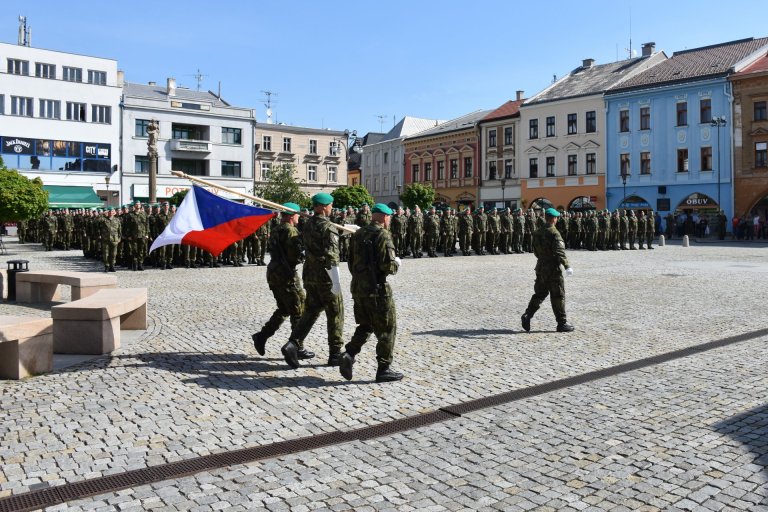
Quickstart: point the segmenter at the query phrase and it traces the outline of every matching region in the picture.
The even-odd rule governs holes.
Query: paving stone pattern
[[[118,272],[119,287],[149,287],[150,330],[130,347],[58,372],[16,382],[0,381],[0,496],[233,449],[384,422],[472,399],[550,381],[734,335],[765,328],[766,248],[710,245],[685,248],[672,244],[654,251],[568,252],[576,275],[566,281],[567,307],[577,332],[559,335],[547,302],[533,320],[533,333],[520,333],[519,318],[532,292],[534,257],[528,255],[405,260],[401,272],[391,280],[396,295],[399,328],[395,367],[407,375],[401,383],[375,384],[374,340],[357,358],[354,381],[346,383],[336,369],[323,366],[328,353],[322,316],[305,345],[319,354],[314,363],[292,371],[278,353],[289,332],[285,325],[268,344],[266,358],[257,356],[249,338],[274,309],[261,267]],[[191,476],[61,505],[50,510],[676,510],[768,510],[768,388],[766,336],[679,360],[466,415],[447,422],[370,441],[351,443]],[[48,252],[10,242],[10,256],[30,259],[30,269],[99,269],[73,252]],[[45,306],[1,303],[0,314],[48,315]],[[347,339],[354,329],[351,298],[345,291]],[[348,288],[349,273],[342,272],[344,290]]]

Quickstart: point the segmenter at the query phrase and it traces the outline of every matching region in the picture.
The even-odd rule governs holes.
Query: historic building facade
[[[480,202],[485,208],[508,207],[515,208],[519,205],[521,196],[520,177],[518,170],[516,149],[519,144],[519,130],[520,106],[523,101],[523,91],[518,91],[516,100],[507,102],[487,115],[478,123],[481,136],[482,183],[480,189]]]

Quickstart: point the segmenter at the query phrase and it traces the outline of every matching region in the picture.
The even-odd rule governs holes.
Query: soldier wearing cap
[[[351,290],[354,302],[354,313],[357,326],[351,340],[346,346],[340,362],[340,373],[347,380],[352,380],[354,359],[373,333],[377,338],[376,355],[378,365],[375,382],[389,382],[401,380],[404,376],[390,368],[393,359],[396,331],[396,311],[391,288],[386,279],[388,275],[394,275],[397,271],[400,263],[388,230],[392,211],[387,205],[380,203],[374,206],[372,220],[370,224],[361,228],[352,236],[348,266],[352,276]]]
[[[98,225],[99,231],[99,235],[102,245],[102,260],[105,268],[105,272],[116,272],[115,268],[117,252],[117,248],[122,236],[121,223],[115,216],[115,212],[113,207],[107,207],[107,216],[100,219]]]
[[[328,218],[332,210],[333,197],[327,193],[318,193],[311,198],[315,214],[307,220],[302,231],[303,241],[306,253],[306,261],[303,267],[303,278],[306,295],[305,310],[292,329],[288,342],[282,348],[282,353],[288,365],[294,369],[299,367],[299,359],[307,355],[311,357],[315,355],[303,349],[303,342],[322,311],[326,312],[327,322],[329,353],[328,365],[338,366],[343,343],[342,336],[344,317],[344,310],[338,271],[339,260],[338,235]]]
[[[573,326],[567,322],[565,307],[565,293],[563,276],[561,266],[566,268],[566,275],[572,275],[573,271],[567,259],[565,252],[565,243],[555,227],[559,212],[553,208],[547,208],[545,212],[546,225],[534,232],[533,243],[534,253],[537,259],[534,293],[529,302],[527,309],[521,318],[522,326],[526,331],[530,331],[530,321],[546,297],[550,295],[551,304],[557,321],[557,332],[570,332],[574,330]]]
[[[284,321],[286,317],[290,318],[291,328],[295,327],[304,310],[305,295],[301,280],[296,270],[296,266],[304,260],[304,249],[301,235],[297,229],[300,208],[297,204],[289,202],[282,205],[289,210],[281,212],[281,223],[271,231],[269,243],[270,262],[267,267],[266,277],[268,285],[277,303],[277,308],[267,322],[260,331],[252,335],[255,348],[260,355],[264,356],[266,341],[274,334]],[[315,356],[300,345],[297,355],[299,359],[308,359]]]

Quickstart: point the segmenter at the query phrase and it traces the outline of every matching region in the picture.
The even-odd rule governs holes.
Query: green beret
[[[300,212],[300,208],[298,204],[291,202],[287,202],[282,204],[282,206],[291,210],[291,212],[287,212],[283,211],[284,214],[292,213],[295,214]]]
[[[560,213],[555,209],[550,207],[545,210],[545,214],[546,216],[555,217],[559,217],[560,215]]]
[[[330,194],[326,193],[319,193],[314,195],[311,199],[313,205],[321,205],[325,206],[333,203],[333,198]]]
[[[373,213],[381,213],[387,215],[392,215],[393,213],[392,209],[388,206],[386,204],[380,203],[376,203],[378,204],[375,204],[372,210]]]

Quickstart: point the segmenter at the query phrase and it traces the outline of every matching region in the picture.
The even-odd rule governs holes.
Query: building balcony
[[[202,140],[182,139],[173,139],[171,142],[171,150],[176,151],[203,153],[211,153],[211,142]]]

